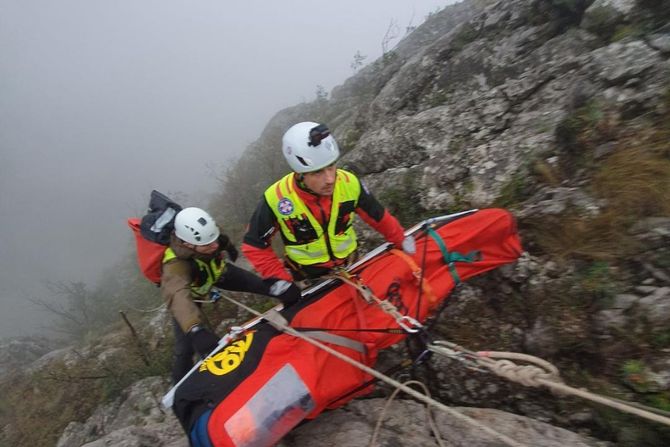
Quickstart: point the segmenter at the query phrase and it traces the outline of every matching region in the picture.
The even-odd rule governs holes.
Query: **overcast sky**
[[[83,281],[93,285],[99,273],[129,251],[131,236],[124,219],[144,210],[150,190],[188,193],[191,205],[204,205],[215,184],[210,169],[236,156],[258,136],[268,121],[279,109],[314,99],[317,84],[329,91],[352,74],[350,65],[357,51],[367,56],[366,64],[381,55],[381,42],[392,19],[402,28],[421,24],[427,15],[454,1],[442,0],[232,1],[114,0],[0,0],[0,271],[0,336],[29,335],[44,323],[26,297],[45,297],[44,281]]]

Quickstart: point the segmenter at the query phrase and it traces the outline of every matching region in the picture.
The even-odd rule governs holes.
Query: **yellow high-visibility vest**
[[[225,261],[222,259],[212,259],[207,262],[196,258],[192,258],[199,270],[202,274],[197,276],[204,279],[203,283],[197,286],[194,281],[191,284],[191,291],[194,296],[206,296],[210,291],[213,286],[221,277],[225,269]],[[172,249],[168,247],[165,251],[162,262],[163,264],[177,257]]]
[[[276,217],[285,242],[285,254],[292,261],[300,265],[310,265],[328,262],[331,258],[344,259],[357,249],[357,237],[352,225],[354,211],[357,205],[361,189],[360,181],[353,173],[338,169],[333,195],[329,221],[325,230],[298,195],[293,186],[293,173],[288,174],[268,188],[265,192],[265,198]],[[341,213],[341,204],[348,205]],[[345,228],[337,228],[342,226],[342,222],[346,222]]]

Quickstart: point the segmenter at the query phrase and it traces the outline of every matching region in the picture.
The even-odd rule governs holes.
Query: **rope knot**
[[[519,366],[509,360],[501,360],[494,362],[491,366],[492,371],[500,376],[519,383],[526,386],[533,387],[537,387],[541,385],[538,379],[550,379],[551,374],[548,374],[542,369],[532,365],[525,365]]]

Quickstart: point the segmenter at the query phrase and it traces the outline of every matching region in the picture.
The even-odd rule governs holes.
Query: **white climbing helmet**
[[[200,208],[193,207],[183,208],[176,216],[174,224],[175,230],[175,235],[180,239],[188,243],[199,246],[207,245],[213,242],[219,237],[220,233],[219,229],[214,220],[209,214]]]
[[[328,166],[335,162],[339,157],[340,153],[338,145],[326,125],[313,122],[302,122],[294,125],[286,131],[282,139],[282,148],[284,157],[293,171],[297,173],[306,173],[316,171]]]

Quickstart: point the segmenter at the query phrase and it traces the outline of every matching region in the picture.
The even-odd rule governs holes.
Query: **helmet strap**
[[[304,183],[304,174],[302,173],[296,173],[296,182],[298,187],[303,190],[311,194],[318,195],[313,191]]]

